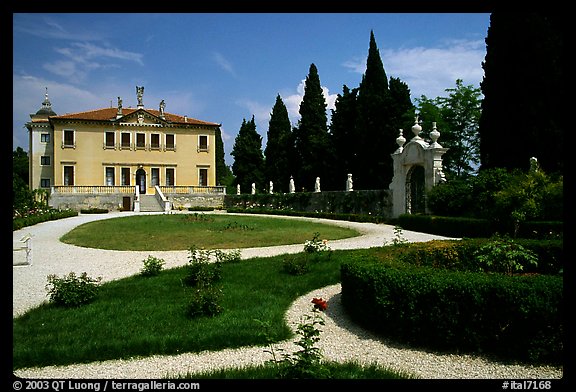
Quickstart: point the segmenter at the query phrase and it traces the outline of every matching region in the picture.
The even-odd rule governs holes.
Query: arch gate
[[[440,135],[436,127],[436,123],[433,123],[433,128],[430,134],[431,144],[418,135],[423,129],[418,123],[418,116],[411,129],[415,136],[407,143],[402,134],[404,130],[400,129],[400,134],[396,141],[399,147],[391,156],[393,157],[394,175],[389,187],[392,192],[393,206],[391,215],[395,218],[404,213],[430,213],[425,195],[427,190],[446,179],[442,170],[442,155],[448,150],[436,142]]]

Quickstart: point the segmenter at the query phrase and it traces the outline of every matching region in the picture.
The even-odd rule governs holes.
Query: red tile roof
[[[61,120],[82,120],[105,121],[116,120],[117,108],[112,108],[106,108],[83,112],[71,113],[63,115],[50,116],[50,119]],[[192,118],[169,113],[165,112],[164,116],[166,121],[172,123],[177,123],[195,125],[220,126],[218,123],[208,122]],[[127,116],[139,110],[134,108],[123,108],[122,112],[122,116]],[[159,118],[160,114],[159,110],[149,109],[141,109]]]

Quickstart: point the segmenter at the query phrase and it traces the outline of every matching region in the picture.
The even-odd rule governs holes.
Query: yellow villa
[[[29,189],[47,189],[50,193],[49,204],[56,208],[100,208],[143,211],[167,211],[174,208],[198,205],[220,206],[226,187],[216,186],[216,171],[215,153],[216,131],[221,125],[166,112],[164,99],[159,104],[158,109],[145,108],[143,102],[144,87],[136,87],[137,108],[124,108],[120,96],[116,107],[103,108],[82,112],[57,115],[52,109],[47,92],[41,109],[30,115],[31,121],[26,124],[29,134]]]

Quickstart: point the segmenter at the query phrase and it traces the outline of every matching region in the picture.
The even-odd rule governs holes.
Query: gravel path
[[[359,328],[347,318],[340,305],[340,284],[316,290],[296,300],[286,314],[287,323],[295,330],[304,314],[310,314],[312,308],[311,299],[316,296],[328,300],[328,308],[322,315],[326,324],[320,327],[321,339],[317,345],[326,359],[339,361],[354,360],[364,363],[377,363],[425,379],[562,379],[564,368],[505,365],[466,355],[440,355],[391,345]],[[139,273],[143,261],[149,254],[166,260],[165,269],[185,265],[188,261],[188,251],[166,251],[152,252],[118,251],[84,248],[65,244],[58,241],[61,236],[79,224],[100,219],[105,219],[134,214],[129,212],[101,215],[83,215],[40,224],[13,232],[13,242],[28,234],[32,235],[33,261],[31,266],[13,266],[13,318],[47,301],[45,288],[47,275],[54,274],[61,276],[72,271],[78,273],[87,272],[89,276],[102,276],[104,282]],[[155,379],[211,369],[259,364],[271,359],[271,355],[264,351],[267,347],[250,347],[212,352],[188,353],[172,356],[154,356],[130,360],[116,360],[56,367],[20,369],[15,372],[16,376],[26,378],[46,378]],[[395,238],[394,227],[389,225],[293,217],[354,228],[362,232],[361,236],[340,240],[330,241],[329,245],[333,250],[376,247],[390,242]],[[242,258],[301,252],[303,244],[242,249]],[[416,242],[447,238],[434,235],[403,230],[402,236],[409,241]],[[292,340],[276,344],[273,348],[291,352],[298,348]]]

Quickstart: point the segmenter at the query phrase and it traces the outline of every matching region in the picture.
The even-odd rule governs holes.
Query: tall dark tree
[[[361,144],[361,152],[358,156],[357,164],[361,168],[359,172],[353,173],[354,189],[383,189],[388,187],[393,176],[393,165],[390,156],[397,148],[395,140],[398,135],[397,127],[392,122],[393,116],[392,105],[388,81],[375,39],[373,31],[371,31],[366,71],[362,77],[358,92],[358,119],[357,123],[359,138],[356,142]]]
[[[530,157],[536,157],[542,168],[548,172],[563,172],[563,126],[562,117],[564,94],[564,36],[562,32],[565,24],[560,15],[549,15],[545,13],[511,12],[495,12],[491,14],[486,40],[486,55],[483,63],[484,75],[481,88],[484,98],[482,102],[482,112],[479,124],[481,169],[500,167],[510,169],[518,168],[528,169]]]
[[[241,127],[236,137],[231,155],[234,156],[234,162],[232,166],[233,173],[235,176],[235,185],[240,184],[242,193],[249,193],[251,190],[251,184],[255,182],[257,191],[265,188],[263,171],[264,163],[264,159],[262,151],[262,137],[257,132],[253,115],[250,121],[243,120]]]
[[[27,153],[21,147],[17,147],[13,152],[12,168],[13,172],[12,179],[12,193],[13,215],[18,211],[20,213],[28,211],[34,204],[34,200],[33,193],[30,191],[28,173],[29,175],[29,161]]]
[[[287,192],[289,183],[290,176],[293,175],[290,165],[290,159],[293,154],[293,149],[292,126],[289,118],[287,109],[280,95],[278,94],[271,113],[267,135],[267,141],[264,153],[265,157],[265,179],[273,182],[275,190],[281,192]]]
[[[391,123],[397,126],[396,132],[399,133],[398,129],[409,130],[414,123],[415,115],[415,107],[412,102],[410,94],[410,90],[407,84],[398,78],[390,77],[389,82],[389,88],[391,103],[391,111],[390,115],[391,119]]]
[[[29,160],[27,152],[22,149],[21,147],[17,147],[13,152],[13,158],[12,162],[13,176],[19,178],[23,184],[28,184],[29,180]]]
[[[224,145],[223,143],[221,130],[219,127],[216,129],[215,140],[216,138],[215,147],[216,174],[216,184],[220,185],[224,184],[223,180],[227,177],[228,173],[228,168],[225,162],[225,156]]]
[[[335,103],[335,109],[332,110],[330,129],[331,142],[334,150],[334,158],[333,163],[329,166],[332,168],[331,181],[331,185],[334,190],[341,190],[345,189],[345,181],[349,173],[359,172],[361,168],[357,165],[361,151],[358,141],[359,137],[356,126],[357,116],[357,88],[350,90],[349,86],[344,85],[342,94],[338,94]]]
[[[313,189],[316,177],[324,178],[329,173],[328,166],[330,162],[331,150],[328,135],[327,115],[326,111],[327,105],[322,90],[317,68],[315,64],[311,64],[305,82],[303,99],[299,108],[300,118],[298,125],[294,129],[296,156],[297,173],[295,177],[297,184],[305,189],[309,190]]]

